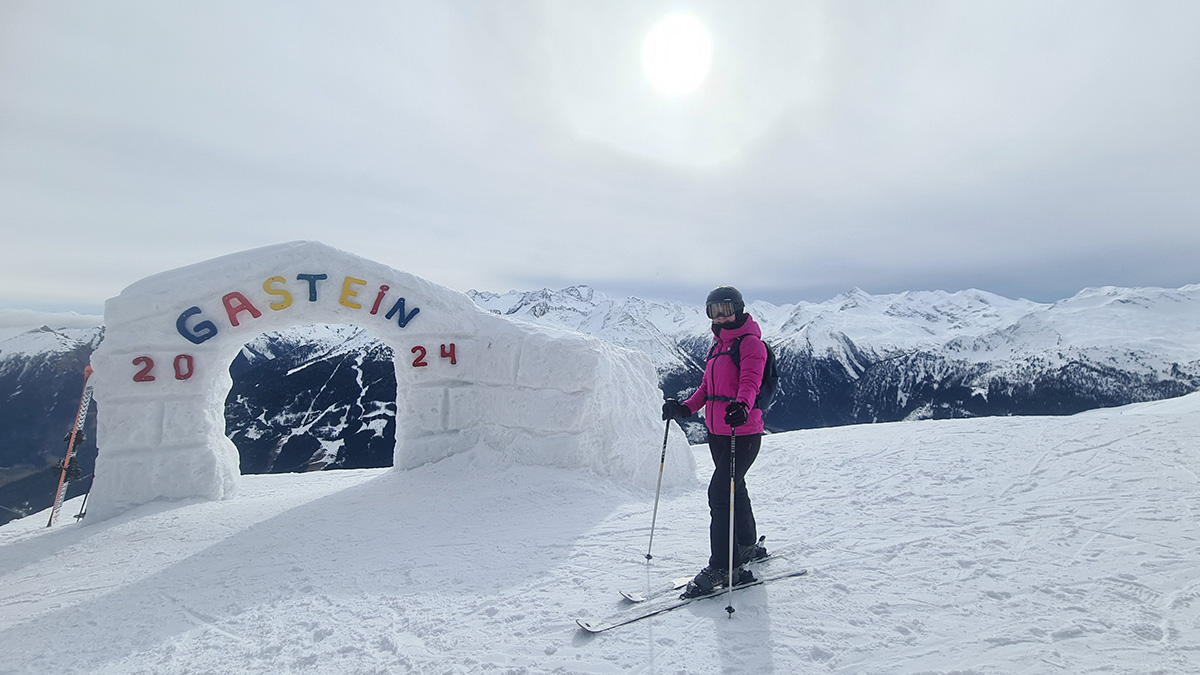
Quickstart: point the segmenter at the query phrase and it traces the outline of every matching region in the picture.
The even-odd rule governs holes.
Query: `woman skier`
[[[758,324],[747,314],[741,293],[732,286],[721,286],[711,291],[706,301],[707,316],[711,319],[714,343],[709,352],[703,377],[698,390],[683,403],[669,398],[663,405],[663,420],[689,417],[703,408],[714,470],[708,489],[710,513],[710,557],[707,565],[688,585],[683,597],[705,595],[726,584],[729,578],[730,476],[731,446],[735,441],[734,508],[734,531],[735,553],[732,579],[735,586],[754,581],[753,573],[742,568],[743,563],[767,556],[767,551],[758,541],[755,521],[744,477],[758,455],[764,430],[761,410],[755,407],[767,360],[767,350]]]

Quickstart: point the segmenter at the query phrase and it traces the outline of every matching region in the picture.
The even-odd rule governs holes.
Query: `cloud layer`
[[[129,1],[96,4],[12,2],[0,14],[0,217],[4,226],[2,307],[72,307],[88,311],[143,276],[229,252],[292,239],[317,239],[459,289],[501,290],[586,283],[617,293],[695,300],[717,283],[737,283],[749,296],[778,301],[824,298],[853,286],[875,291],[976,288],[1049,301],[1095,284],[1176,286],[1194,282],[1200,251],[1200,132],[1193,121],[1200,110],[1200,9],[1188,2],[691,3],[713,36],[712,73],[699,93],[678,99],[656,94],[640,71],[640,44],[648,28],[679,3],[234,3],[183,5]]]

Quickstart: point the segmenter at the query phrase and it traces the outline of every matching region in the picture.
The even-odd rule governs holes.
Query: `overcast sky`
[[[974,288],[1041,301],[1061,299],[1089,286],[1176,286],[1200,282],[1200,7],[1195,1],[749,2],[334,2],[60,2],[4,0],[0,16],[0,307],[100,312],[103,301],[145,276],[228,253],[295,239],[315,239],[459,290],[507,291],[589,284],[609,294],[700,302],[713,285],[735,284],[751,299],[820,301],[857,286],[871,293]],[[641,50],[647,31],[670,11],[693,12],[712,36],[711,70],[700,91],[684,96],[658,94],[642,71]]]

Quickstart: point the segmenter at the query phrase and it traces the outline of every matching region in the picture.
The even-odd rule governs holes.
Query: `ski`
[[[68,445],[66,455],[60,466],[60,475],[53,505],[47,527],[52,527],[61,509],[67,490],[70,481],[71,461],[77,436],[81,437],[84,424],[92,397],[92,388],[89,383],[93,370],[89,364],[84,371],[84,384],[75,424],[69,436]]]
[[[599,633],[678,609],[688,605],[696,601],[725,595],[729,590],[722,587],[708,594],[691,598],[681,598],[675,600],[638,605],[638,610],[633,613],[623,612],[594,622],[576,618],[577,626],[590,633]],[[761,578],[754,581],[733,587],[733,592],[784,579],[805,576],[809,570],[801,568],[797,570]]]
[[[675,579],[671,581],[669,586],[661,588],[659,590],[647,593],[640,593],[632,591],[620,591],[621,596],[626,600],[633,603],[643,603],[682,589],[694,578],[690,576],[683,576]]]
[[[668,586],[647,593],[632,591],[620,591],[621,596],[627,601],[638,604],[650,601],[684,588],[693,577],[687,576],[673,579]],[[753,566],[786,557],[789,551],[790,546],[783,546],[771,552],[765,557],[746,562],[745,566]],[[763,544],[766,538],[765,536],[759,539],[759,544]]]

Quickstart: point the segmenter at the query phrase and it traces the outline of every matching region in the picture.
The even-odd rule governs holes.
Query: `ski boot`
[[[718,589],[726,586],[729,574],[727,570],[714,566],[710,564],[700,571],[693,580],[688,583],[680,598],[685,599],[700,597],[711,594]],[[757,580],[751,571],[739,567],[733,574],[735,587]]]
[[[759,538],[757,542],[753,544],[738,547],[738,559],[741,565],[754,562],[767,558],[769,554],[763,543],[766,537],[764,536]]]

